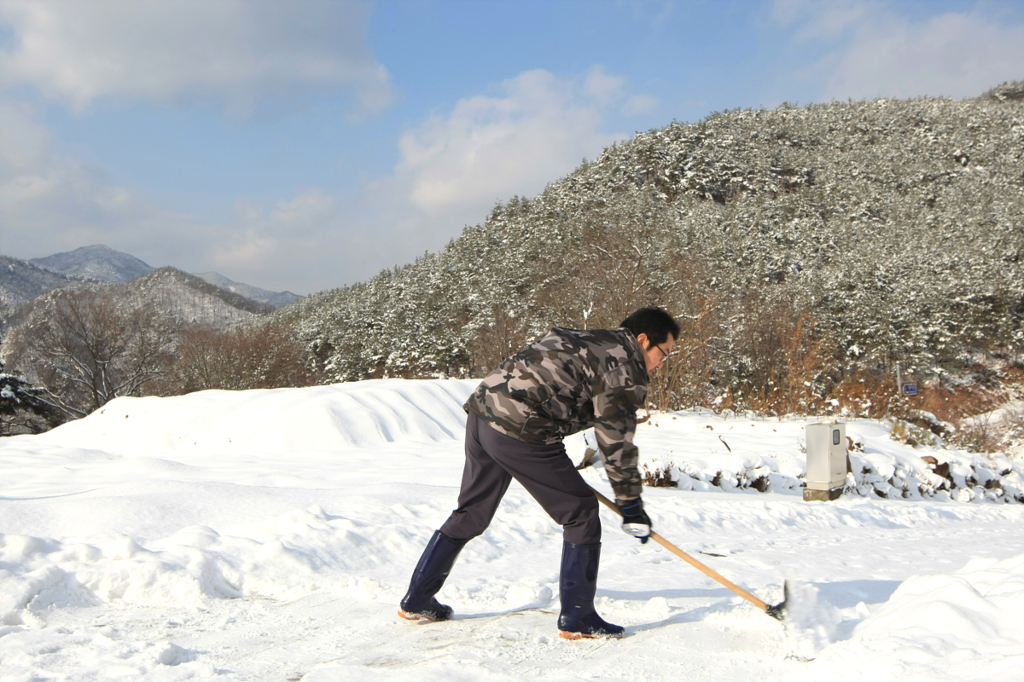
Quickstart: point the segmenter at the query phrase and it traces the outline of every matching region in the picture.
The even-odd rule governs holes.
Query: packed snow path
[[[799,474],[803,422],[726,419],[710,414],[659,415],[640,427],[637,440],[646,463],[669,462],[695,472],[769,466],[783,493],[707,492],[666,489],[646,490],[647,505],[659,533],[770,603],[781,600],[783,578],[797,578],[805,612],[794,612],[789,630],[651,542],[643,546],[621,532],[610,512],[604,512],[605,538],[597,603],[604,618],[628,627],[625,640],[568,642],[556,638],[560,529],[514,484],[488,533],[466,546],[441,596],[458,614],[453,622],[416,626],[396,617],[397,605],[423,545],[454,505],[462,468],[462,404],[475,382],[378,381],[318,388],[243,392],[204,392],[176,398],[119,399],[88,418],[42,435],[0,440],[0,680],[195,679],[242,680],[699,680],[1014,680],[1024,668],[1024,542],[1024,505],[850,498],[833,503],[806,503],[784,482]],[[847,427],[873,461],[909,461],[923,453],[892,442],[877,422],[853,422]],[[609,491],[600,466],[583,471],[594,487]],[[582,457],[583,439],[572,440],[569,453]]]

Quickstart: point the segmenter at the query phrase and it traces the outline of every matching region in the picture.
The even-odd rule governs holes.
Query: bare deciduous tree
[[[101,292],[62,290],[54,295],[44,314],[16,330],[8,359],[44,389],[40,398],[69,418],[79,418],[97,409],[116,397],[142,394],[144,387],[162,374],[174,343],[174,329],[150,306],[131,308],[119,307],[109,295]]]
[[[265,325],[222,330],[206,326],[193,326],[182,330],[180,346],[168,378],[174,393],[211,389],[242,390],[251,389],[305,386],[315,384],[315,376],[305,348],[296,338],[291,328],[287,324],[274,323]]]

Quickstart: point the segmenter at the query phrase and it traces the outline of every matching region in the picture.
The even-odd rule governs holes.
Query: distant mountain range
[[[0,308],[10,308],[27,302],[51,290],[73,285],[110,283],[123,284],[154,272],[154,268],[136,257],[101,245],[92,245],[42,258],[24,261],[0,255]],[[277,308],[290,304],[302,297],[290,292],[274,292],[235,282],[214,271],[193,276],[209,284],[250,300]],[[185,275],[182,271],[169,268],[175,272]]]
[[[120,305],[131,309],[147,305],[151,306],[164,318],[177,325],[202,325],[223,328],[250,321],[273,313],[275,308],[268,304],[255,301],[209,283],[198,277],[170,267],[163,267],[127,282],[113,283],[92,279],[72,281],[76,289],[85,289],[107,293]],[[6,337],[7,331],[25,324],[31,324],[51,309],[52,300],[64,287],[55,287],[46,292],[14,307],[0,310],[0,336]],[[0,345],[0,352],[6,352],[6,345]]]
[[[216,272],[207,272],[205,273],[195,273],[195,276],[213,285],[227,290],[249,299],[263,303],[267,303],[275,308],[280,308],[302,298],[291,292],[273,292],[246,284],[235,282]]]
[[[51,290],[73,285],[96,281],[47,269],[31,262],[0,255],[0,309],[12,308],[35,298]]]
[[[47,269],[69,275],[75,275],[115,283],[123,283],[151,272],[155,269],[134,256],[120,252],[103,245],[94,245],[80,248],[70,252],[59,253],[43,258],[30,259],[30,262]]]

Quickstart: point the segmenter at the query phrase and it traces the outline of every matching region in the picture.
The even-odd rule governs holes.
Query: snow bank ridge
[[[69,447],[90,448],[118,454],[136,454],[145,451],[149,456],[181,450],[313,452],[348,447],[368,448],[398,442],[441,442],[461,439],[466,419],[462,406],[478,381],[427,381],[371,380],[322,387],[243,391],[204,391],[176,397],[118,398],[91,415],[36,437],[39,442]]]

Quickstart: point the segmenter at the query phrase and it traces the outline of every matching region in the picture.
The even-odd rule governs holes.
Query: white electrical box
[[[828,422],[808,424],[806,428],[806,454],[807,458],[806,477],[806,486],[804,490],[804,499],[808,501],[824,501],[835,500],[841,496],[847,475],[847,455],[848,443],[845,431],[845,424]]]

